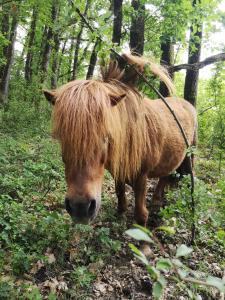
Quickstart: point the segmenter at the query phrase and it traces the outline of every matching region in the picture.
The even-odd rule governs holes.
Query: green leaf
[[[221,229],[220,228],[217,232],[217,236],[221,241],[225,242],[225,231]]]
[[[166,272],[170,270],[172,268],[172,264],[170,260],[168,259],[161,259],[157,262],[156,267],[156,269]]]
[[[134,227],[138,228],[147,234],[151,236],[152,234],[148,228],[147,230],[147,228],[142,226],[138,224],[133,224]]]
[[[149,234],[147,234],[140,229],[136,228],[137,229],[130,229],[125,232],[128,235],[133,238],[137,240],[140,240],[148,242],[153,242],[152,239],[147,235]]]
[[[163,294],[163,287],[161,283],[157,281],[157,283],[156,281],[153,285],[153,290],[152,294],[155,299],[160,299]]]
[[[130,243],[128,244],[131,249],[136,255],[140,255],[140,257],[143,253],[134,245]]]
[[[207,283],[212,285],[218,289],[222,292],[225,292],[225,282],[221,279],[217,277],[209,276],[206,280]]]
[[[164,276],[162,275],[160,275],[160,277],[158,281],[159,282],[160,282],[164,289],[166,287],[167,283],[167,282]]]
[[[177,267],[181,267],[184,266],[182,262],[178,259],[174,258],[173,260],[172,258],[173,265],[174,263]]]
[[[147,270],[149,274],[153,280],[158,280],[159,276],[160,278],[160,273],[154,266],[148,265],[147,268]]]
[[[149,263],[145,255],[134,245],[130,243],[128,244],[131,249],[134,253],[135,257],[139,259],[141,261],[146,265],[150,264]]]
[[[185,246],[187,245],[182,244],[181,246],[177,248],[176,255],[176,257],[181,257],[189,255],[193,250],[192,248]]]
[[[172,235],[175,234],[175,229],[173,227],[167,226],[159,226],[161,227],[157,227],[156,230],[163,231],[167,233]]]
[[[141,256],[139,256],[135,254],[133,255],[140,260],[142,263],[143,261],[143,264],[147,266],[149,263],[147,259],[144,254]]]

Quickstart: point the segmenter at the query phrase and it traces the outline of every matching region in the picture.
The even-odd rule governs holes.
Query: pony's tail
[[[149,59],[144,57],[136,56],[129,54],[123,54],[123,57],[129,64],[134,65],[139,72],[144,73],[146,64],[148,66],[149,66],[151,72],[156,76],[165,84],[168,89],[170,95],[174,94],[175,92],[175,87],[169,74],[167,70],[162,66],[155,63]],[[129,72],[125,72],[124,77],[124,81],[129,84],[133,85],[136,81],[138,76],[136,72],[135,71],[130,69]]]

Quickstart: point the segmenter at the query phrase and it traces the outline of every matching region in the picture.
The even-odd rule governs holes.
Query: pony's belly
[[[185,155],[184,151],[183,153],[179,153],[179,155],[172,155],[169,157],[167,156],[162,158],[159,162],[155,167],[155,168],[149,171],[148,173],[148,177],[151,178],[168,176],[170,174],[178,168],[182,162],[185,156]]]

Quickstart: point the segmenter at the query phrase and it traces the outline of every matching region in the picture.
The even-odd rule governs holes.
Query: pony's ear
[[[55,97],[55,92],[53,91],[43,90],[43,92],[48,102],[49,102],[53,105],[55,104],[56,96]]]
[[[111,94],[109,95],[110,97],[111,105],[113,106],[117,105],[120,101],[126,97],[126,94],[125,93],[120,95],[115,95]]]

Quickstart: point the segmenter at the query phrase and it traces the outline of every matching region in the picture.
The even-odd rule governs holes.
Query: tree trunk
[[[67,39],[65,39],[62,45],[62,49],[59,57],[58,68],[58,76],[57,81],[60,77],[59,73],[63,59],[63,56],[65,52],[67,43]]]
[[[73,59],[74,47],[75,46],[74,37],[73,39],[72,37],[69,51],[69,55],[68,68],[68,81],[70,81],[71,77],[71,68]]]
[[[78,60],[80,47],[82,35],[84,27],[84,23],[82,19],[81,22],[80,29],[77,36],[77,40],[76,42],[74,56],[73,65],[73,69],[72,76],[71,80],[75,80],[77,75]],[[86,16],[89,7],[90,1],[91,0],[86,0],[86,4],[84,14],[82,15]]]
[[[54,30],[53,28],[58,15],[58,9],[59,9],[57,0],[55,0],[53,3],[51,13],[51,26],[49,26],[47,34],[46,43],[44,48],[41,66],[41,73],[42,71],[41,79],[41,83],[43,83],[46,77],[49,63],[51,53],[52,49],[52,45],[54,34]]]
[[[16,34],[18,23],[18,12],[15,12],[12,19],[10,34],[9,40],[9,44],[7,48],[6,59],[6,64],[3,71],[0,84],[0,103],[4,105],[7,104],[8,100],[8,93],[9,87],[10,75],[14,57],[14,47],[16,38]]]
[[[10,29],[9,22],[9,14],[8,10],[4,10],[3,12],[1,26],[1,32],[3,36],[6,40],[9,40],[9,33]],[[2,50],[3,58],[5,59],[7,58],[7,54],[8,46],[6,43],[4,46],[3,44]],[[2,78],[5,66],[5,65],[3,62],[0,66],[0,78]]]
[[[143,55],[144,49],[144,39],[145,19],[145,5],[141,3],[143,2],[140,0],[132,0],[132,6],[134,10],[134,13],[131,19],[130,38],[130,47],[132,54],[141,55]]]
[[[169,70],[169,66],[170,67],[173,65],[174,61],[174,46],[171,41],[171,39],[167,37],[163,37],[161,43],[161,50],[162,52],[160,62],[164,67]],[[165,97],[169,96],[169,92],[166,86],[163,82],[160,82],[160,86],[159,90],[161,94]],[[172,72],[168,72],[172,79],[173,78],[173,74]]]
[[[117,44],[120,45],[121,37],[122,19],[122,6],[123,0],[114,0],[113,3],[114,20],[113,23],[113,31],[112,42]]]
[[[34,44],[35,38],[35,33],[37,20],[38,14],[38,9],[36,5],[33,9],[32,19],[30,29],[28,40],[28,47],[26,59],[25,66],[25,78],[27,82],[31,82],[32,76],[32,66],[33,54],[33,50],[32,48]]]
[[[60,42],[58,34],[55,34],[54,39],[54,51],[53,56],[52,69],[51,84],[51,88],[54,89],[57,87],[58,71],[59,63],[58,54],[60,46]]]
[[[46,25],[45,24],[43,28],[42,32],[43,31],[41,39],[40,48],[39,56],[37,65],[36,72],[37,74],[40,70],[41,72],[41,66],[43,58],[43,50],[45,47],[47,40],[48,26]]]
[[[95,67],[96,66],[97,58],[97,52],[98,54],[97,47],[99,42],[98,38],[95,43],[91,54],[90,61],[86,77],[86,79],[90,79],[93,76]]]
[[[198,63],[200,60],[201,49],[202,33],[202,24],[197,21],[193,21],[193,23],[190,28],[189,48],[188,59],[188,64]],[[184,98],[190,102],[193,106],[196,106],[197,96],[198,82],[199,74],[199,70],[187,70],[186,73],[185,81],[184,94]],[[196,5],[196,1],[198,0],[194,0],[193,3],[193,7],[197,6]]]

